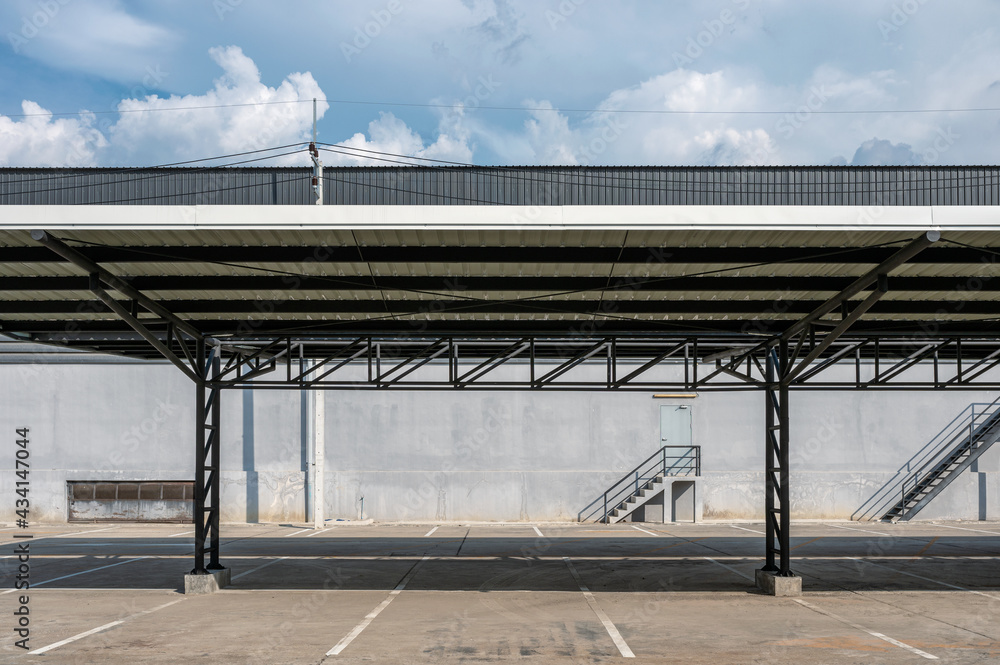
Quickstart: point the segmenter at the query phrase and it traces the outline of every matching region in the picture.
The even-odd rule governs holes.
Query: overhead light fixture
[[[661,394],[654,394],[653,397],[655,399],[693,399],[699,397],[698,393],[663,393]]]

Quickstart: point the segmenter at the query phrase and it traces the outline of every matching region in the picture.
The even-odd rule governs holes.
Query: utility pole
[[[313,98],[313,139],[310,144],[309,151],[313,162],[314,172],[312,180],[312,184],[315,197],[315,205],[323,205],[323,165],[319,157],[318,148],[316,144],[317,138],[317,99]]]

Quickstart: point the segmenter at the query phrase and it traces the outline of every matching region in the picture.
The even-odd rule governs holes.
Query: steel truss
[[[346,336],[302,340],[292,337],[219,342],[228,362],[211,384],[223,389],[524,390],[656,391],[661,390],[706,391],[766,390],[771,383],[765,366],[781,337],[760,342],[758,337],[698,337],[605,335],[556,336],[532,334],[513,337],[444,335],[430,337]],[[814,326],[792,337],[788,364],[781,379],[790,390],[1000,390],[1000,373],[989,373],[1000,365],[1000,337],[856,335],[818,335]],[[600,379],[572,371],[584,367],[603,366]],[[501,379],[494,371],[506,366],[513,370]],[[303,358],[316,361],[307,369],[300,364]]]
[[[764,392],[766,413],[765,456],[766,573],[790,577],[789,393],[793,390],[999,390],[1000,334],[942,332],[929,323],[926,332],[892,333],[890,323],[882,332],[849,332],[853,325],[889,290],[888,274],[939,240],[932,231],[885,258],[880,264],[797,321],[776,330],[767,325],[740,333],[621,333],[541,334],[394,333],[345,335],[269,334],[264,332],[212,338],[83,255],[39,230],[31,237],[89,274],[89,290],[163,357],[181,369],[196,385],[195,575],[219,569],[220,465],[220,397],[225,389],[407,389],[710,391],[757,390]],[[598,363],[606,369],[599,381],[576,370]],[[851,381],[836,374],[853,365]],[[110,297],[106,288],[119,292],[126,300]],[[601,322],[590,322],[590,331],[598,330]],[[870,291],[860,302],[851,299]]]

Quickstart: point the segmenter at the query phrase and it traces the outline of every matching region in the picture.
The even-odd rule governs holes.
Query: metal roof
[[[1000,205],[1000,166],[940,167],[825,167],[337,167],[324,170],[324,205],[842,205],[859,206]],[[277,167],[253,168],[226,168],[55,169],[43,168],[0,168],[0,205],[81,205],[104,204],[139,205],[311,205],[311,168]]]
[[[94,298],[86,272],[30,239],[29,229],[42,228],[212,336],[467,332],[516,333],[530,331],[572,333],[583,328],[641,334],[743,335],[761,330],[780,331],[927,230],[940,229],[943,238],[889,275],[888,291],[852,329],[901,335],[929,330],[994,335],[999,314],[1000,167],[898,168],[559,168],[497,169],[327,168],[329,207],[304,205],[309,199],[308,169],[0,169],[0,240],[0,332],[32,339],[156,356],[108,306]],[[834,326],[842,314],[825,315],[820,325]],[[473,213],[460,207],[476,203],[492,204]],[[156,315],[138,312],[155,328]]]

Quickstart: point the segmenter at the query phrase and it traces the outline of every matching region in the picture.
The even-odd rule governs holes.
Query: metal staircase
[[[937,496],[956,478],[993,445],[1000,437],[1000,397],[991,404],[972,404],[945,431],[949,435],[941,438],[946,442],[932,450],[914,471],[906,473],[898,484],[897,499],[879,518],[884,522],[907,521],[913,517]]]
[[[608,488],[601,497],[590,504],[579,516],[579,521],[594,521],[606,523],[622,522],[668,486],[667,477],[684,476],[701,476],[700,446],[691,446],[664,446]]]

